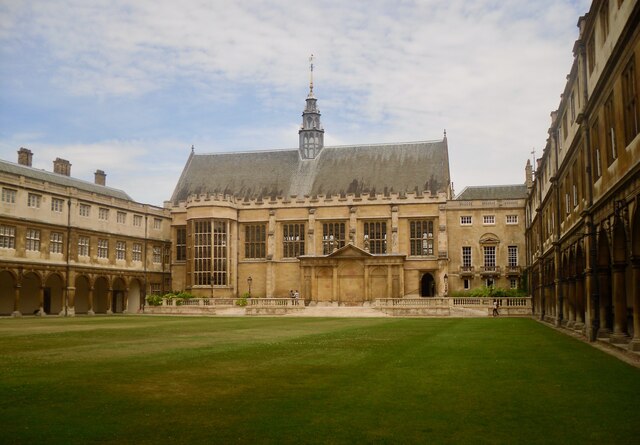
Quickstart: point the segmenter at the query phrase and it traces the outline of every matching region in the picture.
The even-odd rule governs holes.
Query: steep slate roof
[[[454,200],[487,200],[510,199],[524,199],[527,195],[527,186],[524,184],[516,184],[514,185],[504,185],[482,186],[470,186],[465,188]]]
[[[77,179],[67,176],[18,164],[3,160],[0,160],[0,171],[26,177],[45,182],[56,184],[67,187],[72,187],[76,189],[107,196],[125,200],[133,200],[124,191],[117,189],[92,183],[87,181]]]
[[[409,192],[429,190],[433,193],[447,190],[450,182],[447,138],[437,141],[325,147],[315,159],[302,160],[297,150],[284,150],[205,154],[192,154],[187,162],[172,196],[172,201],[176,203],[194,194],[207,194],[223,193],[246,199],[274,196],[302,196],[372,193]]]

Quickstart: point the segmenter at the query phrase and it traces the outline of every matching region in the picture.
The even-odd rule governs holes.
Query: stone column
[[[640,351],[640,257],[632,258],[632,274],[633,290],[632,288],[633,296],[633,317],[634,335],[629,345],[629,349],[633,351]]]
[[[19,312],[20,297],[21,285],[17,284],[14,288],[14,309],[12,313],[12,317],[21,317],[22,315],[20,311]]]
[[[340,303],[340,299],[338,285],[338,268],[337,264],[334,264],[332,270],[332,302],[336,302]]]
[[[576,277],[575,292],[576,319],[574,330],[582,331],[584,327],[584,293],[583,276],[580,274]]]
[[[392,291],[392,269],[391,265],[387,265],[387,280],[386,278],[387,284],[386,282],[387,286],[386,298],[393,298]],[[434,280],[435,282],[435,277]]]
[[[364,268],[364,300],[367,301],[371,301],[371,299],[369,293],[369,280],[370,282],[369,275],[369,268],[368,263],[367,265],[365,261]]]
[[[391,209],[391,253],[397,254],[399,252],[398,233],[398,206],[392,206]],[[437,249],[437,246],[434,246],[434,249]],[[435,240],[435,236],[433,239]]]
[[[69,286],[68,288],[67,286],[67,316],[75,316],[75,292],[76,288],[74,287]]]
[[[563,300],[562,295],[562,284],[560,279],[556,278],[554,281],[555,303],[555,313],[556,311],[555,326],[560,327],[562,320],[563,316],[562,307]]]
[[[274,298],[275,286],[273,260],[276,256],[276,245],[275,241],[276,221],[276,214],[275,210],[269,210],[269,221],[266,229],[267,231],[267,264],[266,271],[267,275],[266,282],[266,298]]]
[[[611,294],[610,282],[607,268],[599,268],[598,273],[599,299],[599,327],[597,335],[598,338],[609,338],[611,331],[611,326],[609,325],[608,318],[609,308],[607,304]]]
[[[125,289],[123,292],[123,313],[129,313],[128,302],[128,289]]]
[[[94,287],[90,287],[89,289],[88,296],[88,308],[87,315],[95,315],[95,313],[93,309],[94,295]]]
[[[106,310],[107,315],[112,315],[113,313],[112,309],[113,297],[113,289],[111,288],[109,288],[107,292],[107,312]]]
[[[625,273],[626,263],[615,263],[612,268],[612,293],[614,309],[614,321],[613,332],[610,338],[611,343],[623,344],[628,342],[627,323],[627,314],[625,288]]]
[[[573,329],[575,324],[575,313],[576,315],[575,306],[575,290],[576,278],[572,276],[568,281],[568,317],[567,328]]]
[[[44,310],[44,299],[45,287],[41,285],[39,295],[39,309],[37,313],[38,316],[42,316],[47,315],[45,311]]]

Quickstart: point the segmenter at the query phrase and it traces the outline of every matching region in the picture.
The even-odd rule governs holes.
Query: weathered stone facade
[[[70,176],[71,163],[58,158],[54,162],[55,173],[31,168],[32,153],[24,148],[19,151],[19,164],[0,160],[0,185],[2,196],[0,202],[0,315],[100,313],[125,312],[137,312],[142,305],[146,293],[171,290],[169,267],[170,238],[170,213],[164,209],[134,202],[126,193],[116,189],[75,179]],[[99,177],[104,181],[104,171]]]
[[[613,343],[629,343],[632,350],[640,350],[640,159],[640,109],[638,97],[640,48],[640,4],[636,1],[598,1],[593,2],[589,12],[578,21],[580,34],[574,48],[574,60],[558,110],[553,112],[548,141],[541,158],[537,160],[536,176],[526,208],[529,275],[536,314],[542,319],[582,333],[590,339],[607,338]]]

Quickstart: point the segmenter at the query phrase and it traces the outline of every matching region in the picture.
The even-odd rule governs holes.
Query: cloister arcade
[[[596,337],[609,339],[611,343],[625,344],[631,342],[631,349],[640,351],[640,206],[635,205],[634,213],[618,212],[601,221],[595,226],[593,239],[592,266],[588,265],[590,238],[587,234],[573,237],[562,245],[559,256],[552,253],[540,261],[532,271],[532,277],[537,286],[534,305],[536,313],[545,320],[561,326],[588,334],[587,328],[591,327]],[[554,260],[559,257],[559,264]]]
[[[0,315],[55,315],[135,313],[141,309],[144,298],[144,276],[131,276],[82,273],[70,273],[69,287],[65,287],[65,272],[38,270],[2,269],[0,273]]]

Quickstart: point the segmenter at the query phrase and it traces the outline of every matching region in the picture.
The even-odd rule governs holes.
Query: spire
[[[309,56],[310,70],[310,89],[308,97],[313,97],[313,61],[314,57],[312,53],[310,57]]]
[[[320,112],[317,106],[317,100],[314,96],[313,91],[313,63],[314,57],[312,53],[309,59],[310,65],[310,76],[309,93],[306,99],[306,106],[302,114],[303,120],[302,125],[299,131],[299,152],[302,159],[315,159],[322,149],[324,144],[324,130],[320,121]]]

